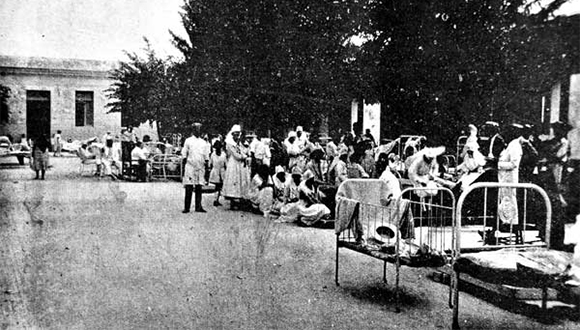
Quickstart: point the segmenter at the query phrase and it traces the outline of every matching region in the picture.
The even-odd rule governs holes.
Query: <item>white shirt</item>
[[[140,148],[137,146],[133,148],[133,149],[131,152],[131,159],[134,160],[146,160],[147,158],[146,154],[144,150],[145,149]]]
[[[287,138],[284,142],[285,145],[287,150],[286,150],[289,156],[291,157],[295,157],[299,155],[301,150],[300,149],[300,148],[296,141],[294,143],[290,143]]]
[[[208,143],[203,139],[193,136],[186,139],[182,152],[183,157],[187,159],[187,165],[192,166],[194,170],[205,170],[205,162],[209,160],[209,151]]]
[[[388,168],[383,171],[383,172],[379,178],[381,180],[385,182],[386,182],[388,189],[387,195],[389,200],[399,198],[402,194],[401,188],[400,187],[400,183],[396,176],[391,172],[389,168]]]

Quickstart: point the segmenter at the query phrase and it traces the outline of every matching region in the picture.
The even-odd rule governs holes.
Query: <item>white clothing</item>
[[[145,150],[136,146],[131,152],[131,159],[134,160],[146,160],[147,158],[147,156]]]
[[[208,143],[203,139],[193,136],[185,140],[184,146],[182,151],[182,155],[186,160],[183,179],[183,185],[201,185],[205,184],[205,172],[206,162],[209,161],[209,152]]]
[[[521,138],[516,138],[510,142],[506,148],[502,152],[498,160],[498,183],[518,183],[519,179],[519,166],[523,153],[521,145]],[[518,214],[516,194],[516,189],[512,188],[500,188],[498,192],[498,200],[499,204],[498,208],[498,212],[500,220],[505,223],[518,224]]]
[[[379,178],[381,180],[387,183],[387,199],[389,200],[398,199],[402,194],[400,183],[396,176],[391,172],[389,168],[388,168],[383,171],[383,172]]]

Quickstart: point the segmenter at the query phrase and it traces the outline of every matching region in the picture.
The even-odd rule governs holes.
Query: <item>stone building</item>
[[[106,91],[111,86],[110,72],[118,63],[105,61],[27,57],[0,56],[0,84],[11,89],[6,104],[0,115],[0,135],[10,135],[16,138],[25,133],[29,138],[41,134],[51,136],[61,129],[63,138],[81,140],[96,136],[101,137],[107,130],[115,134],[121,130],[121,115],[117,113],[108,113]]]

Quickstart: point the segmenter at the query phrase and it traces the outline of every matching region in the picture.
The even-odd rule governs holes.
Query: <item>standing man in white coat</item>
[[[194,123],[193,128],[193,135],[185,140],[184,146],[181,154],[186,161],[183,179],[183,184],[185,188],[185,204],[183,213],[189,213],[191,204],[192,196],[195,187],[195,212],[206,212],[202,207],[202,187],[205,183],[205,171],[209,158],[209,152],[206,141],[201,136],[201,130],[202,124],[198,123]]]

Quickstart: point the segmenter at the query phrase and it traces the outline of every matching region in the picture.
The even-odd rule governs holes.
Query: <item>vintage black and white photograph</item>
[[[580,0],[1,0],[0,11],[0,329],[345,329],[472,329],[549,330],[580,329]]]

